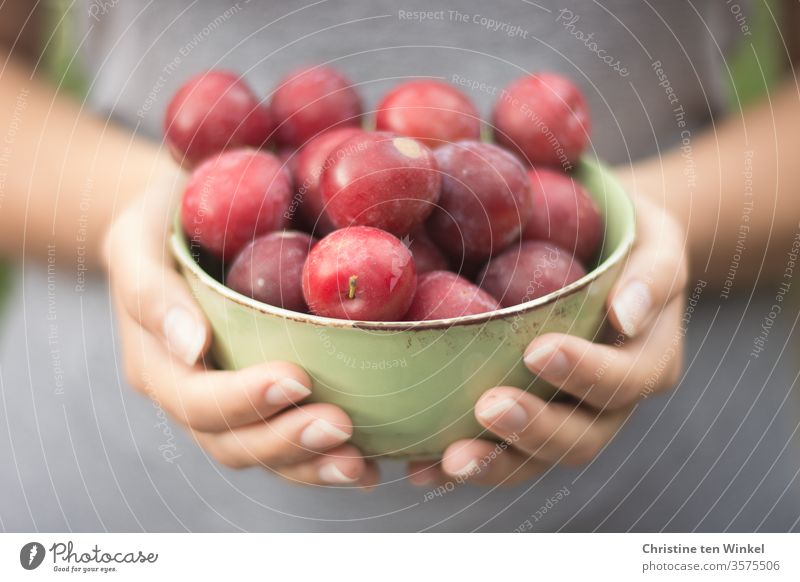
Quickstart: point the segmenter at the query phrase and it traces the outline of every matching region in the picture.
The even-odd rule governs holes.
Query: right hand
[[[236,468],[261,466],[291,481],[307,484],[373,486],[377,480],[377,470],[374,463],[366,461],[355,447],[346,443],[352,434],[352,422],[341,409],[329,404],[300,404],[311,393],[312,381],[301,368],[286,362],[268,362],[237,371],[210,370],[205,367],[202,357],[210,344],[211,334],[209,324],[196,304],[186,283],[173,266],[166,244],[172,215],[171,207],[182,180],[172,173],[159,188],[153,188],[131,204],[112,224],[105,239],[104,258],[119,324],[123,361],[127,380],[139,391],[152,399],[178,422],[188,428],[200,445],[216,460],[226,466]]]

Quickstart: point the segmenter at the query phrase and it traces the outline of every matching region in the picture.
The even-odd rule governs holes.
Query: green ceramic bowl
[[[549,332],[562,332],[590,339],[595,337],[604,321],[605,300],[634,241],[634,213],[631,201],[608,169],[593,161],[584,160],[577,170],[577,177],[598,203],[605,217],[604,242],[598,266],[581,279],[552,294],[524,304],[474,316],[417,323],[357,322],[300,314],[257,302],[228,288],[208,274],[194,260],[177,218],[171,244],[174,256],[213,328],[214,338],[212,350],[218,364],[231,370],[270,360],[292,361],[305,369],[314,380],[312,400],[338,405],[350,415],[354,425],[353,443],[367,455],[430,459],[441,454],[446,446],[458,439],[475,437],[485,432],[473,416],[473,405],[488,387],[511,384],[549,397],[554,389],[534,377],[521,362],[524,349],[535,336]]]

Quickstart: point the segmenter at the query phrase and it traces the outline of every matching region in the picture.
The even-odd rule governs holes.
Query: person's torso
[[[167,423],[163,412],[122,384],[115,358],[114,326],[105,287],[97,281],[76,292],[69,274],[54,275],[28,271],[6,334],[0,373],[4,395],[0,431],[16,436],[0,443],[2,465],[17,468],[3,479],[0,506],[3,527],[12,529],[137,530],[511,530],[529,527],[536,530],[791,528],[799,508],[786,493],[799,463],[787,444],[791,417],[784,412],[792,362],[766,357],[749,366],[744,384],[738,383],[740,352],[747,350],[751,338],[736,334],[737,318],[747,316],[751,327],[769,303],[735,304],[732,300],[721,316],[699,307],[689,329],[691,359],[687,375],[675,391],[644,403],[615,441],[587,468],[553,469],[540,479],[512,488],[490,489],[467,487],[437,491],[409,486],[398,463],[384,465],[384,482],[371,494],[289,485],[260,470],[238,472],[220,469],[179,427]],[[171,94],[186,78],[206,68],[225,67],[241,73],[265,97],[279,77],[299,65],[328,62],[348,73],[373,107],[381,93],[403,78],[430,75],[459,83],[487,116],[493,99],[492,90],[529,71],[545,69],[563,72],[580,84],[590,100],[593,118],[593,144],[600,156],[615,163],[645,156],[679,142],[682,130],[699,130],[725,103],[721,57],[740,26],[725,2],[658,0],[451,2],[331,1],[314,3],[241,1],[232,3],[174,0],[139,2],[83,0],[75,10],[91,108],[158,140],[162,115]],[[771,374],[771,383],[755,396],[763,378]],[[706,341],[706,328],[725,342]],[[422,21],[415,11],[440,13]],[[777,343],[786,331],[776,327],[772,336]],[[711,291],[700,301],[714,303]]]

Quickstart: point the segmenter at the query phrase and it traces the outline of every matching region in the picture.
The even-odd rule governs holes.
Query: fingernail
[[[558,349],[558,347],[552,344],[548,344],[534,348],[524,355],[525,364],[539,375],[546,379],[557,380],[562,380],[567,377],[570,371],[570,367],[569,362],[565,354]]]
[[[188,365],[194,365],[200,356],[205,342],[205,328],[197,323],[189,311],[182,307],[173,307],[168,312],[163,323],[163,332],[170,350],[179,357]]]
[[[280,405],[292,403],[300,400],[311,394],[311,390],[299,382],[291,378],[282,378],[270,386],[266,392],[265,397],[268,403],[274,405]]]
[[[479,471],[479,467],[476,461],[472,459],[465,465],[460,469],[454,472],[454,475],[462,478],[471,476]]]
[[[616,315],[624,334],[629,337],[633,337],[639,330],[652,306],[652,296],[649,287],[641,281],[633,281],[623,288],[617,295],[612,304],[612,309]]]
[[[319,470],[319,476],[322,481],[333,484],[339,484],[354,483],[358,479],[349,477],[342,472],[333,462],[330,462],[321,466]]]
[[[312,449],[322,449],[330,447],[345,441],[350,437],[350,435],[323,419],[317,419],[307,426],[302,432],[300,438],[300,443],[305,447]]]
[[[479,402],[477,414],[478,418],[490,424],[492,428],[507,431],[515,431],[520,430],[526,427],[528,423],[528,416],[526,412],[514,399],[508,397],[504,397],[496,401],[487,403]]]

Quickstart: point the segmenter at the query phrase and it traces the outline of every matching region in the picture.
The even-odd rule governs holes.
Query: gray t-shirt
[[[383,483],[372,493],[292,486],[259,469],[232,472],[215,464],[157,406],[126,387],[117,363],[114,321],[104,284],[92,278],[82,287],[72,267],[57,271],[26,263],[5,327],[0,364],[0,474],[0,528],[7,530],[241,531],[556,530],[797,530],[800,506],[796,477],[800,469],[795,439],[799,411],[790,391],[798,376],[794,348],[788,343],[797,313],[774,319],[765,349],[757,359],[748,355],[776,294],[771,285],[750,297],[723,299],[711,285],[699,287],[688,327],[687,371],[675,391],[645,400],[616,439],[588,467],[555,468],[536,480],[510,488],[462,487],[436,496],[403,480],[403,463],[383,462]],[[725,108],[723,59],[729,46],[742,39],[741,20],[725,3],[711,0],[631,2],[529,1],[328,1],[305,6],[287,1],[222,3],[179,0],[139,3],[87,2],[74,14],[90,84],[88,102],[92,109],[157,140],[164,107],[175,88],[190,75],[210,67],[225,67],[241,72],[264,95],[281,75],[301,64],[331,62],[359,83],[368,106],[400,78],[431,75],[459,83],[487,116],[493,91],[527,70],[547,69],[564,72],[583,86],[593,114],[593,146],[604,159],[622,164],[673,146],[702,129]],[[57,249],[52,262],[63,267],[73,261],[72,251]],[[415,11],[436,12],[423,20]]]

